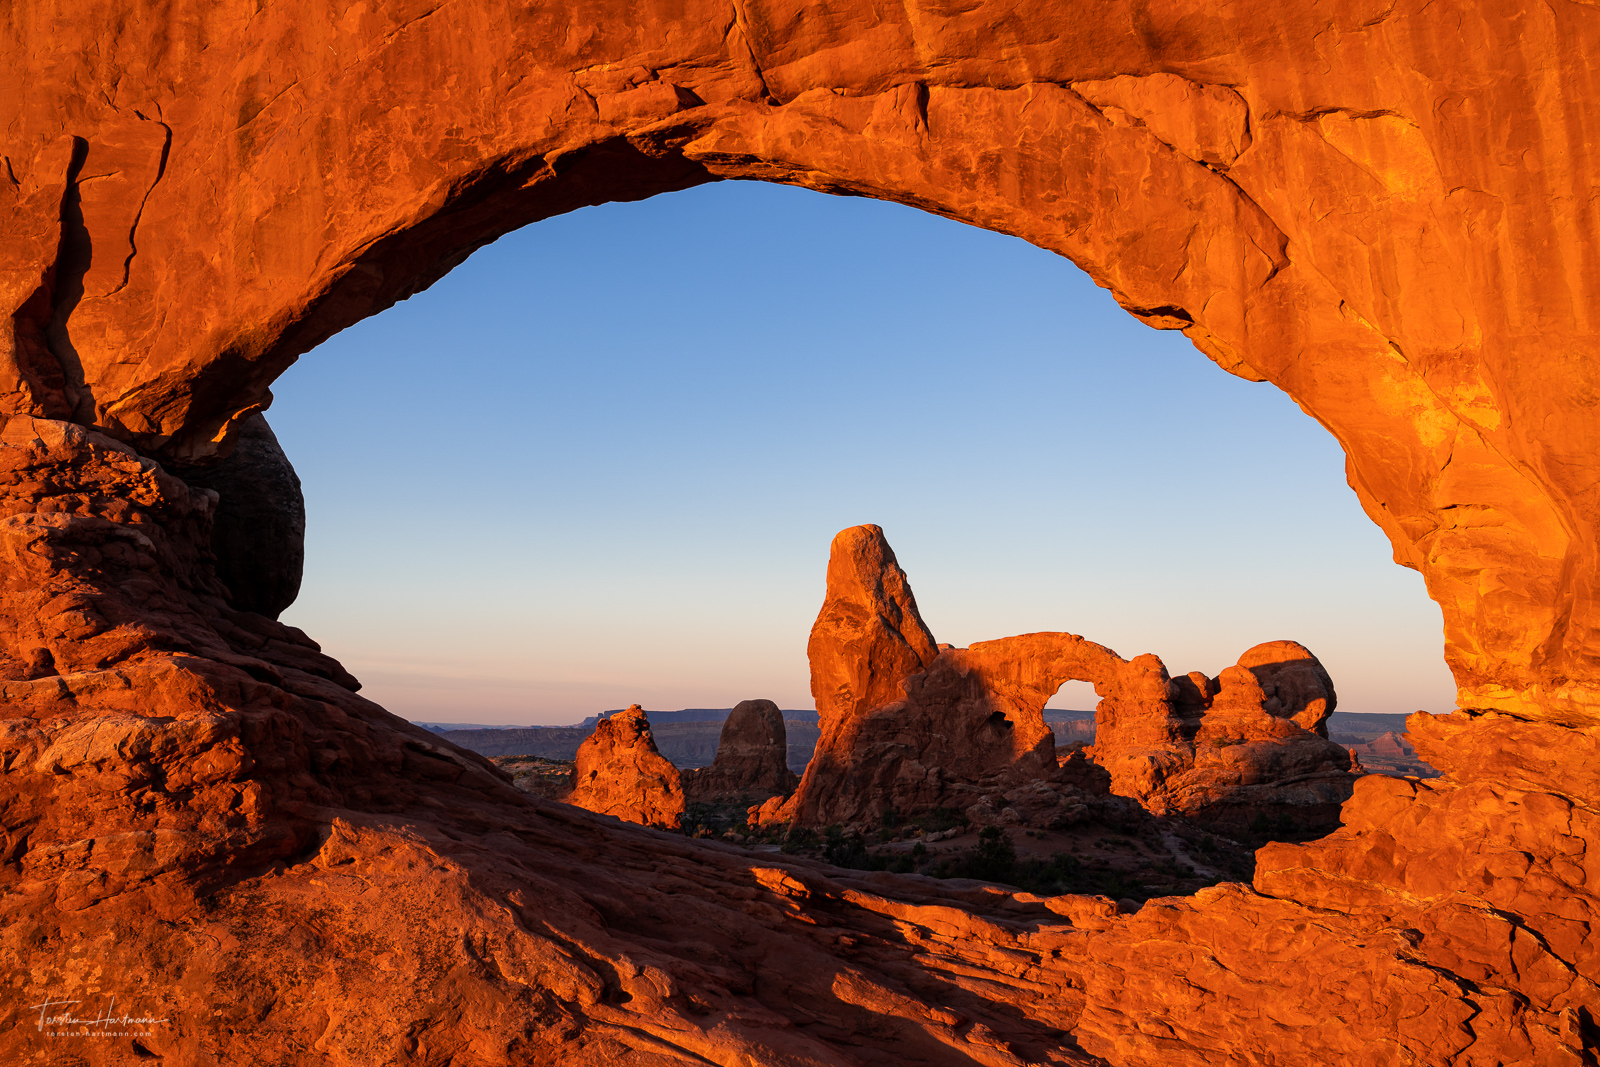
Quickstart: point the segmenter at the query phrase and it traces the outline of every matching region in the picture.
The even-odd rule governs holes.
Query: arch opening
[[[1096,732],[1096,711],[1100,698],[1092,681],[1074,679],[1064,682],[1046,702],[1043,715],[1046,724],[1052,728],[1058,750],[1068,750],[1075,746],[1093,745]]]
[[[1214,604],[1247,589],[1254,599],[1231,613],[1236,643],[1254,640],[1247,617],[1325,648],[1337,641],[1303,633],[1306,611],[1280,596],[1286,585],[1351,611],[1375,595],[1431,612],[1338,483],[1338,450],[1289,403],[1198,362],[1182,337],[1141,329],[1066,261],[1027,245],[878,201],[821,197],[790,187],[740,182],[550,219],[491,246],[428,292],[335,338],[283,378],[271,417],[312,494],[312,540],[338,533],[337,560],[316,563],[301,602],[285,616],[347,659],[377,699],[414,719],[514,725],[571,722],[639,700],[656,709],[731,705],[765,691],[785,708],[807,708],[800,637],[815,609],[816,553],[835,529],[865,517],[887,522],[903,552],[921,556],[919,587],[958,641],[1069,625],[1133,650],[1160,648],[1171,660],[1221,659],[1225,650],[1193,641],[1218,629]],[[1159,538],[1135,521],[1120,527],[1098,516],[1146,508],[1149,483],[1196,484],[1211,478],[1208,462],[1235,471],[1234,484],[1216,491],[1210,517],[1249,513],[1253,483],[1287,482],[1298,468],[1321,465],[1331,500],[1290,488],[1279,505],[1345,517],[1305,537],[1346,559],[1339,571],[1368,567],[1384,590],[1282,575],[1309,543],[1242,546],[1237,525],[1196,516],[1183,537]],[[977,511],[906,484],[887,490],[876,469],[907,454],[903,434],[878,414],[885,403],[902,405],[917,419],[918,443],[944,479],[1031,498],[1034,522],[1000,531]],[[700,682],[660,687],[658,671],[702,648],[751,648],[750,626],[725,620],[773,617],[775,605],[789,616],[787,638],[767,626],[759,656],[788,662],[786,682],[734,676],[702,651]],[[473,422],[471,454],[394,452],[388,428],[483,404],[490,379],[505,413]],[[457,555],[435,580],[407,561],[464,536],[454,511],[418,516],[404,500],[474,498],[471,536],[494,548]],[[1380,693],[1410,660],[1438,663],[1425,617],[1411,641],[1369,642],[1365,652],[1386,659]],[[542,657],[581,665],[540,694],[525,684]],[[611,304],[630,310],[611,329],[582,293],[602,277]],[[1280,439],[1278,462],[1243,468],[1263,451],[1231,422]],[[698,643],[681,623],[682,603],[710,598]],[[622,654],[598,662],[560,644],[575,634]],[[428,642],[406,644],[416,604],[438,624]],[[855,275],[823,288],[810,279],[839,261],[854,264]],[[726,326],[663,327],[687,307]],[[647,277],[633,289],[607,273],[620,259]],[[1404,711],[1449,700],[1440,677]],[[1096,457],[1094,464],[1026,461],[1055,451]],[[537,457],[489,478],[497,454]],[[603,694],[593,683],[620,667],[628,676]],[[748,503],[779,520],[751,527]],[[484,326],[508,306],[522,313],[501,326]],[[389,532],[376,552],[367,533],[375,522]],[[328,464],[353,453],[356,476]],[[551,529],[577,515],[574,537]],[[753,452],[760,462],[729,460],[729,451]],[[355,412],[340,396],[371,397]],[[1161,380],[1129,377],[1139,363]],[[748,236],[764,224],[769,245]]]

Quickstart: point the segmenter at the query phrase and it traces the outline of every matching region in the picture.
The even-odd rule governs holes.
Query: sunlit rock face
[[[1139,798],[1152,812],[1180,814],[1221,832],[1238,835],[1254,827],[1279,826],[1285,834],[1323,833],[1339,827],[1341,805],[1350,798],[1355,779],[1348,750],[1326,739],[1326,724],[1336,702],[1332,681],[1314,654],[1294,641],[1279,640],[1255,646],[1213,680],[1198,672],[1170,680],[1158,660],[1145,666],[1147,692],[1165,680],[1166,707],[1149,700],[1132,715],[1119,709],[1106,716],[1117,725],[1096,731],[1095,759],[1110,770],[1119,792]]]
[[[646,714],[638,704],[601,719],[590,736],[578,747],[573,772],[573,789],[564,801],[588,810],[638,824],[666,829],[677,829],[684,810],[684,790],[679,770],[657,751]]]
[[[0,1035],[4,1062],[453,1062],[1050,1063],[1368,1062],[1582,1064],[1596,1043],[1593,866],[1600,726],[1594,314],[1600,300],[1594,172],[1600,18],[1588,4],[1004,3],[952,8],[766,4],[408,5],[131,6],[106,0],[19,0],[0,19],[0,301],[0,716],[0,952],[18,1004],[118,993],[118,1005],[170,1020],[146,1036],[61,1046],[22,1024]],[[961,890],[695,843],[523,796],[486,765],[375,708],[307,636],[230,602],[210,560],[212,500],[163,468],[223,455],[282,369],[321,339],[430,283],[480,243],[540,217],[722,178],[758,178],[900,201],[1015,235],[1071,257],[1144,322],[1181,330],[1226,370],[1277,384],[1340,439],[1360,502],[1439,603],[1464,711],[1412,718],[1411,738],[1439,780],[1362,779],[1331,837],[1262,851],[1255,881],[1117,915],[1107,902]],[[921,428],[908,422],[905,454],[870,462],[946,493]],[[1210,694],[1192,678],[1171,727],[1183,730]]]
[[[811,665],[811,688],[818,709],[820,737],[799,789],[779,814],[769,813],[767,819],[816,826],[839,821],[835,789],[855,772],[846,766],[867,743],[859,736],[872,711],[903,698],[902,680],[932,663],[940,649],[920,615],[908,581],[882,531],[872,524],[840,531],[831,544],[824,600],[806,646]]]

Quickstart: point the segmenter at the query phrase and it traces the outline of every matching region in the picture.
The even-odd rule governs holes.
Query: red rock
[[[7,166],[0,290],[8,309],[0,413],[80,420],[166,460],[212,456],[268,400],[271,380],[322,339],[420,289],[473,248],[523,224],[580,206],[730,178],[775,178],[817,188],[896,199],[1017,235],[1072,258],[1141,320],[1184,332],[1225,370],[1278,384],[1335,434],[1350,456],[1350,485],[1442,604],[1448,653],[1472,707],[1590,720],[1600,701],[1600,615],[1589,459],[1600,447],[1589,413],[1581,294],[1550,310],[1511,293],[1564,292],[1589,234],[1587,198],[1549,194],[1587,181],[1584,123],[1529,123],[1549,85],[1537,63],[1505,72],[1507,49],[1532,47],[1578,85],[1600,36],[1585,14],[1507,3],[1343,13],[1319,36],[1303,6],[1217,15],[1169,2],[1135,18],[1115,3],[1089,19],[1066,7],[1034,11],[1020,37],[1006,14],[972,12],[933,21],[848,7],[822,22],[776,13],[726,34],[715,4],[675,10],[669,23],[596,7],[580,40],[536,9],[509,16],[499,29],[375,8],[304,39],[316,16],[284,3],[268,26],[217,4],[187,21],[181,61],[164,49],[171,25],[155,8],[130,16],[105,0],[31,0],[0,46],[27,91],[0,102]],[[1519,161],[1548,160],[1533,182]]]
[[[1179,713],[1184,722],[1182,742],[1153,750],[1147,745],[1124,747],[1116,735],[1096,738],[1096,758],[1110,767],[1126,766],[1129,761],[1146,761],[1152,772],[1129,791],[1154,812],[1182,814],[1220,832],[1241,837],[1264,824],[1302,834],[1326,832],[1338,826],[1340,805],[1349,798],[1355,779],[1348,750],[1326,739],[1325,721],[1336,703],[1332,682],[1316,657],[1295,641],[1275,641],[1253,647],[1213,682],[1202,684],[1190,675],[1188,684],[1171,687],[1175,706],[1188,702]],[[1200,692],[1211,695],[1197,702]]]
[[[174,1062],[327,1062],[329,1051],[351,1062],[405,1054],[411,1033],[441,1055],[582,1064],[748,1060],[992,1062],[999,1042],[1021,1063],[1087,1062],[1081,1049],[1131,1064],[1289,1058],[1355,1063],[1377,1046],[1421,1062],[1580,1063],[1589,976],[1600,972],[1586,864],[1600,788],[1589,788],[1598,734],[1496,714],[1412,718],[1409,734],[1450,780],[1362,779],[1340,832],[1314,844],[1263,849],[1254,888],[1226,886],[1122,914],[1104,898],[1056,898],[855,872],[666,835],[522,795],[487,763],[387,714],[338,683],[344,674],[292,628],[231,608],[203,576],[210,499],[80,427],[36,421],[6,428],[0,449],[6,647],[44,647],[61,673],[0,682],[0,811],[0,956],[30,1005],[55,996],[100,998],[111,976],[130,976],[118,1004],[186,1024],[153,1030],[140,1046]],[[1040,635],[964,650],[996,674],[1086,648],[1066,635]],[[24,1062],[58,1052],[22,1025],[0,1035],[0,1059]],[[89,1064],[126,1062],[141,1055],[119,1039],[72,1050]],[[1117,669],[1137,684],[1164,673],[1148,659]],[[1132,714],[1122,724],[1131,737],[1159,733]]]
[[[789,796],[798,782],[798,776],[788,769],[788,747],[785,723],[780,709],[770,700],[746,700],[737,705],[724,723],[712,766],[689,771],[683,774],[683,788],[690,801],[708,801],[729,798],[758,798],[763,801],[774,795]]]
[[[811,688],[819,714],[820,738],[799,787],[777,820],[815,826],[831,821],[821,813],[832,801],[827,794],[834,786],[811,783],[834,783],[846,774],[839,765],[859,748],[858,734],[867,713],[904,696],[901,685],[906,677],[931,663],[940,652],[934,638],[920,616],[907,579],[878,526],[864,525],[840,531],[831,544],[824,601],[811,631],[807,651],[812,665]]]
[[[1327,738],[1326,721],[1336,708],[1336,696],[1331,678],[1318,660],[1308,649],[1294,641],[1274,641],[1255,646],[1240,657],[1236,666],[1250,670],[1265,695],[1263,709],[1275,716],[1291,719],[1302,728]]]
[[[1582,1064],[1594,1055],[1600,726],[1600,456],[1591,319],[1600,299],[1593,158],[1600,23],[1584,4],[1481,3],[915,7],[727,5],[384,5],[150,5],[22,0],[0,22],[0,323],[0,812],[0,954],[17,1003],[103,994],[174,1021],[151,1036],[64,1047],[19,1024],[0,1036],[4,1062],[361,1063],[983,1062],[1256,1063]],[[726,178],[758,178],[918,205],[1068,255],[1143,322],[1181,330],[1226,371],[1278,385],[1341,442],[1351,489],[1438,602],[1462,712],[1413,718],[1407,734],[1444,779],[1361,778],[1339,831],[1316,843],[1263,849],[1254,887],[1225,886],[1120,916],[1111,902],[931,885],[703,845],[522,797],[481,762],[385,714],[306,635],[229,602],[210,562],[212,503],[157,465],[215,457],[268,400],[272,379],[327,336],[419,290],[484,241],[552,214]],[[1176,744],[1224,694],[1189,678],[1164,716],[1122,723],[1125,748]],[[949,495],[913,446],[901,474]],[[1230,675],[1244,721],[1257,691]]]
[[[573,791],[564,798],[566,803],[642,825],[677,830],[686,804],[679,770],[660,754],[653,739],[647,717],[639,705],[635,705],[599,720],[593,733],[578,748],[573,773]]]
[[[825,600],[812,629],[806,652],[812,663],[811,687],[825,738],[835,738],[865,712],[901,697],[901,680],[930,663],[938,653],[937,643],[921,618],[911,588],[880,528],[869,525],[842,530],[833,540],[827,570]],[[818,754],[832,745],[824,740]]]
[[[877,706],[852,696],[846,713],[833,715],[849,729],[824,729],[823,740],[792,802],[756,811],[757,821],[871,828],[887,814],[913,818],[943,807],[966,813],[971,822],[1055,826],[1083,816],[1097,793],[1060,781],[1053,733],[1043,720],[1043,707],[1065,681],[1091,681],[1100,697],[1094,759],[1110,773],[1110,792],[1137,799],[1153,813],[1186,815],[1211,828],[1242,837],[1263,817],[1278,827],[1285,818],[1301,833],[1332,829],[1353,784],[1349,754],[1317,732],[1334,706],[1333,684],[1311,652],[1291,640],[1258,645],[1223,673],[1219,685],[1197,673],[1175,682],[1153,654],[1126,661],[1110,650],[1069,633],[1039,633],[941,650],[926,666],[890,636],[899,632],[881,623],[866,640],[828,640],[848,615],[838,606],[862,603],[864,590],[894,588],[898,604],[916,603],[878,527],[848,529],[836,538],[827,594],[810,645],[814,693],[870,693]],[[1020,788],[1030,799],[1019,807],[1009,799]],[[865,555],[852,547],[864,542],[873,548]]]

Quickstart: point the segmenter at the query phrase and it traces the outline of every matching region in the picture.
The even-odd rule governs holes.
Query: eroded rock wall
[[[1213,680],[1197,672],[1172,680],[1154,656],[1136,658],[1130,668],[1145,661],[1141,687],[1152,696],[1165,681],[1166,702],[1150,699],[1133,714],[1117,711],[1112,729],[1097,728],[1093,758],[1111,771],[1116,792],[1139,798],[1152,812],[1181,814],[1218,831],[1239,837],[1267,826],[1285,834],[1321,834],[1339,827],[1340,807],[1350,797],[1354,782],[1350,751],[1326,738],[1326,721],[1337,703],[1332,681],[1316,657],[1297,642],[1280,640],[1255,646]]]
[[[1147,653],[1128,662],[1106,647],[1068,633],[1035,633],[940,650],[930,661],[909,653],[899,631],[866,607],[882,589],[894,589],[900,626],[926,633],[906,578],[878,526],[845,530],[835,538],[826,592],[808,651],[825,732],[795,796],[761,806],[756,822],[870,829],[886,815],[917,818],[942,807],[983,823],[1027,809],[1027,825],[1051,826],[1083,814],[1099,783],[1058,760],[1053,732],[1042,719],[1047,701],[1068,681],[1090,681],[1098,694],[1093,761],[1109,773],[1109,792],[1135,799],[1154,814],[1182,814],[1209,828],[1240,837],[1264,825],[1301,835],[1333,830],[1354,783],[1349,752],[1326,738],[1325,722],[1337,703],[1333,683],[1314,654],[1294,641],[1272,641],[1251,648],[1215,681],[1198,672],[1173,680],[1159,657]],[[842,712],[823,703],[829,695],[845,706]]]

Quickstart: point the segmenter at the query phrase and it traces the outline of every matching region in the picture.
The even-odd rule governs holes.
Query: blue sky
[[[285,613],[365,682],[365,694],[413,720],[557,724],[636,702],[648,708],[719,707],[757,696],[809,708],[805,640],[821,599],[829,540],[841,528],[870,521],[885,528],[937,638],[957,645],[1037,630],[1073,631],[1129,657],[1155,651],[1173,672],[1218,672],[1259,641],[1295,638],[1325,661],[1347,712],[1450,711],[1454,690],[1442,658],[1440,612],[1357,505],[1336,442],[1274,386],[1239,381],[1208,362],[1181,334],[1144,328],[1068,261],[1023,242],[896,205],[758,183],[728,183],[572,213],[516,232],[477,253],[431,289],[330,339],[280,378],[268,416],[306,486],[308,566],[299,601]],[[1088,707],[1082,690],[1067,690],[1053,706]]]

